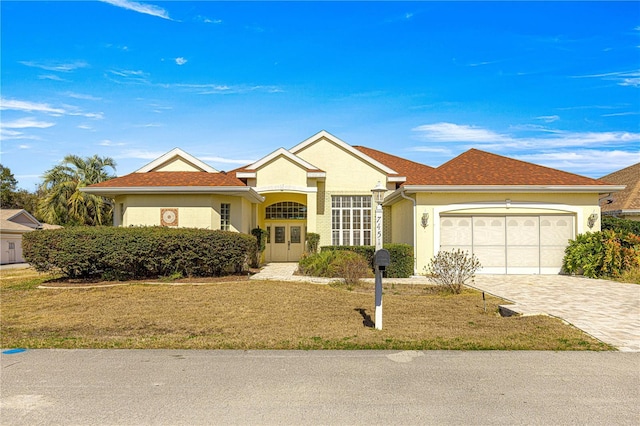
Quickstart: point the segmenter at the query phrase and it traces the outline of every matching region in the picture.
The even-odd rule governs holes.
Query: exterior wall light
[[[595,224],[598,219],[598,214],[594,212],[588,217],[587,224],[590,229],[594,227]]]
[[[422,227],[425,228],[429,225],[428,220],[429,222],[429,213],[425,212],[422,214],[421,223]]]

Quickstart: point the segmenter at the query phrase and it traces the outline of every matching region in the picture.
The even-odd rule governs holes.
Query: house
[[[177,148],[131,174],[83,188],[85,192],[115,198],[114,224],[118,226],[158,225],[220,229],[247,233],[256,226],[268,230],[265,262],[297,261],[304,252],[306,232],[320,234],[320,245],[374,245],[372,189],[380,181],[387,189],[384,204],[384,242],[412,244],[415,252],[414,273],[420,273],[439,249],[464,248],[478,256],[486,273],[559,273],[567,241],[586,230],[600,230],[598,195],[621,190],[621,186],[472,149],[437,168],[431,167],[366,147],[352,146],[323,130],[290,149],[279,148],[254,163],[226,173],[218,171]]]
[[[44,224],[40,222],[33,216],[23,209],[0,209],[0,230],[1,252],[0,264],[19,263],[25,262],[22,253],[22,234],[39,229],[48,229],[59,228],[59,226]]]
[[[640,221],[640,162],[625,168],[602,177],[600,180],[606,182],[621,185],[626,185],[625,189],[604,198],[601,203],[602,215],[609,215],[625,219]]]

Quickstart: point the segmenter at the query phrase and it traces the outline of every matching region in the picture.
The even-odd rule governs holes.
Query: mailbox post
[[[375,280],[375,328],[382,331],[382,273],[390,263],[390,254],[388,250],[384,249],[379,249],[374,254]]]

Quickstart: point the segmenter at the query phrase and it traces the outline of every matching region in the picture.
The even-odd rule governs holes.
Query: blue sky
[[[110,0],[102,2],[1,2],[1,163],[12,170],[21,187],[33,191],[43,172],[53,167],[67,154],[108,156],[116,159],[118,176],[129,173],[177,146],[220,170],[229,170],[254,161],[281,147],[289,148],[323,129],[353,145],[364,145],[436,167],[472,147],[596,178],[640,161],[640,2],[173,2]]]

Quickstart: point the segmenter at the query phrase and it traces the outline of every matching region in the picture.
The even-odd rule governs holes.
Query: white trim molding
[[[252,202],[259,203],[263,202],[264,198],[253,187],[235,186],[218,186],[214,187],[208,186],[203,187],[199,186],[165,186],[163,187],[86,187],[80,188],[80,191],[103,196],[131,195],[148,194],[196,194],[225,195],[240,196]]]

